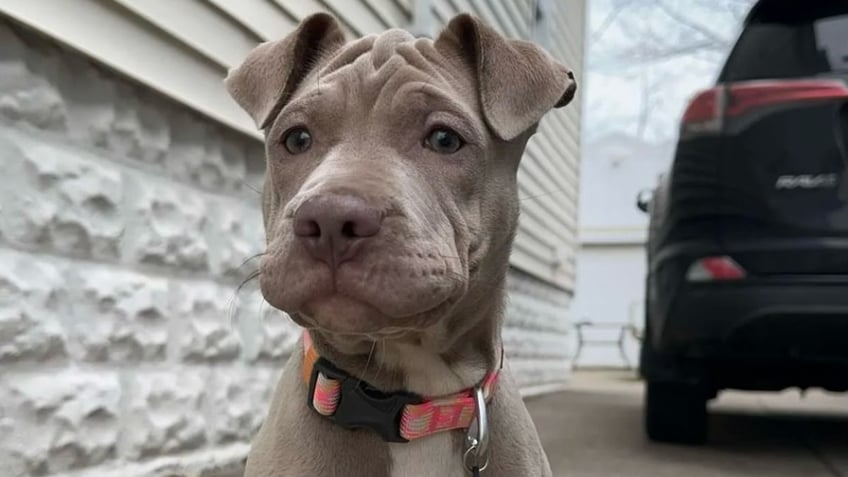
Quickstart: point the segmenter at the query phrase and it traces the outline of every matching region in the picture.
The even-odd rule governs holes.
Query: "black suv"
[[[640,365],[646,384],[645,421],[647,436],[660,442],[701,443],[707,438],[707,402],[724,389],[779,390],[791,387],[820,387],[836,391],[848,391],[848,132],[848,0],[762,0],[753,7],[714,87],[695,95],[684,114],[673,165],[646,202],[642,195],[638,206],[650,214],[645,336]]]

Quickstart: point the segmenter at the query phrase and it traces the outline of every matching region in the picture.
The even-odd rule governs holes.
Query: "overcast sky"
[[[720,68],[738,34],[740,23],[750,5],[751,0],[588,0],[590,6],[585,103],[583,111],[583,135],[581,175],[580,223],[582,238],[605,231],[630,237],[631,231],[645,230],[648,217],[635,208],[635,198],[640,190],[655,187],[658,174],[666,171],[672,158],[681,115],[688,101],[694,93],[713,84]]]
[[[667,142],[675,139],[679,120],[687,101],[697,90],[708,87],[714,82],[720,66],[737,36],[741,20],[752,2],[748,0],[588,0],[590,9],[588,34],[586,94],[583,131],[586,144],[611,133],[623,133],[651,142]]]

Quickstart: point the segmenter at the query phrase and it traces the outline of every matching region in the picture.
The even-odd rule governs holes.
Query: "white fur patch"
[[[457,392],[472,387],[484,378],[487,370],[459,362],[450,366],[440,357],[422,347],[401,343],[393,343],[389,342],[385,344],[383,359],[393,367],[402,370],[406,376],[405,388],[409,391],[426,396],[439,396]]]
[[[408,443],[393,443],[388,445],[391,458],[391,477],[467,477],[462,462],[462,449],[454,449],[454,438],[451,432],[443,432]]]
[[[407,377],[406,389],[425,396],[439,396],[457,392],[475,385],[485,374],[486,370],[480,369],[460,363],[450,366],[439,357],[420,347],[406,344],[391,344],[386,347],[387,361],[404,370]],[[396,443],[388,445],[392,463],[391,477],[467,477],[462,461],[463,449],[455,447],[455,434],[463,431],[454,431],[435,434],[407,443]]]

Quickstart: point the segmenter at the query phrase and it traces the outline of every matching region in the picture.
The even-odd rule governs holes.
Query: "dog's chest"
[[[465,477],[462,462],[462,450],[456,446],[454,437],[451,432],[447,432],[423,438],[418,441],[404,444],[390,444],[389,452],[391,459],[391,477]]]
[[[389,444],[391,463],[391,477],[466,477],[462,460],[463,447],[457,444],[461,437],[456,436],[459,431],[437,433],[405,444]],[[423,395],[444,395],[471,386],[477,382],[481,370],[471,366],[454,365],[450,366],[443,361],[428,354],[413,346],[398,346],[387,350],[390,358],[407,372],[407,389]]]

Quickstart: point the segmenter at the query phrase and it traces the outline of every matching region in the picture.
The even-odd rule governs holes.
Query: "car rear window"
[[[776,79],[806,77],[836,73],[848,72],[848,1],[820,0],[813,2],[803,2],[797,0],[793,2],[766,1],[754,9],[719,78],[721,82],[766,79]]]

